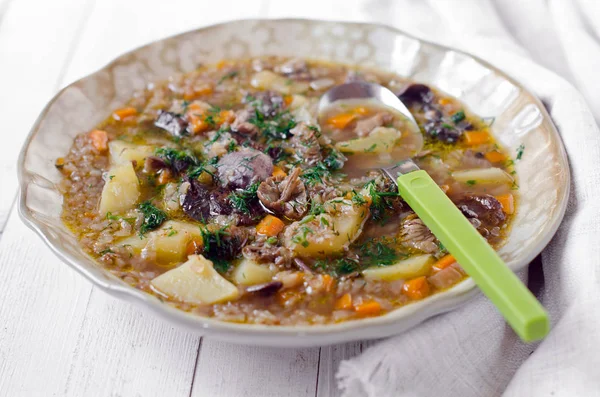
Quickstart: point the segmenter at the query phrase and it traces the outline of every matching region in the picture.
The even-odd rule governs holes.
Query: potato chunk
[[[263,70],[253,75],[251,81],[251,85],[256,88],[263,90],[272,90],[284,94],[296,94],[304,92],[309,89],[309,84],[304,82],[297,82],[268,70]]]
[[[268,265],[259,264],[254,261],[244,258],[236,268],[233,274],[233,279],[236,284],[241,285],[252,285],[264,283],[271,281],[275,272],[270,269]]]
[[[101,199],[99,208],[99,212],[102,214],[109,212],[121,212],[132,208],[137,202],[140,195],[140,185],[138,179],[131,163],[131,162],[112,166],[108,172],[108,177],[102,191]]]
[[[109,148],[111,165],[122,164],[134,161],[136,162],[138,166],[142,166],[146,158],[150,156],[154,153],[154,148],[146,145],[137,145],[119,140],[115,140],[108,143]]]
[[[202,247],[203,241],[199,227],[195,224],[172,220],[166,222],[158,229],[148,233],[142,237],[135,235],[122,240],[117,244],[123,246],[128,246],[137,254],[143,250],[156,255],[156,260],[162,264],[167,264],[180,263],[186,260],[188,244],[194,241],[197,247]]]
[[[480,169],[472,169],[452,172],[452,176],[456,181],[470,184],[477,183],[484,184],[507,183],[512,183],[514,179],[510,175],[500,168],[484,168]]]
[[[365,279],[372,280],[392,280],[413,278],[429,274],[431,266],[434,261],[433,257],[430,255],[422,255],[418,256],[414,256],[404,260],[402,260],[393,265],[382,267],[372,267],[364,270],[362,273]]]
[[[202,238],[199,227],[196,225],[179,221],[168,221],[163,224],[161,228],[151,233],[148,244],[146,247],[147,250],[153,250],[156,254],[157,261],[164,263],[171,263],[175,262],[179,263],[185,260],[188,245],[191,241],[195,241],[200,247],[202,244]]]
[[[297,222],[295,222],[286,228],[284,244],[291,249],[304,256],[318,256],[322,257],[340,252],[358,237],[369,214],[369,201],[367,197],[362,200],[352,200],[337,198],[326,202],[324,206],[325,213],[316,216],[310,215]]]
[[[185,303],[196,304],[210,304],[233,300],[240,296],[237,287],[220,275],[213,267],[213,263],[205,258],[201,255],[191,255],[184,264],[157,277],[151,281],[151,285],[159,292],[169,297]]]
[[[371,153],[375,154],[384,153],[390,153],[399,139],[401,138],[401,132],[394,128],[376,127],[367,137],[354,139],[337,143],[336,148],[345,153]]]

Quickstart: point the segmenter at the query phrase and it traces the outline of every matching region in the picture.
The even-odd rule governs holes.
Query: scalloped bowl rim
[[[441,50],[453,51],[471,58],[520,88],[538,107],[544,119],[549,120],[550,130],[559,145],[559,157],[565,168],[565,187],[562,197],[558,197],[559,207],[544,237],[510,268],[515,271],[525,268],[543,249],[550,241],[558,229],[565,213],[570,190],[570,171],[566,152],[559,133],[541,101],[521,84],[491,64],[470,53],[419,38],[394,27],[383,24],[299,18],[266,19],[251,18],[228,21],[205,26],[162,38],[137,47],[120,55],[99,69],[65,86],[49,101],[35,121],[24,143],[18,159],[18,177],[19,181],[18,212],[24,223],[38,235],[56,256],[95,285],[110,295],[133,302],[152,311],[172,323],[199,334],[234,343],[284,347],[299,346],[317,346],[363,339],[373,339],[396,335],[436,315],[447,312],[462,305],[480,292],[472,280],[468,278],[449,289],[417,302],[400,307],[380,316],[332,324],[295,326],[250,324],[227,322],[192,314],[163,303],[156,297],[126,284],[111,274],[111,282],[99,278],[71,255],[50,242],[48,235],[26,206],[26,187],[31,178],[24,171],[24,160],[30,144],[36,135],[36,130],[54,102],[70,87],[96,75],[133,53],[163,41],[180,38],[192,33],[238,22],[289,22],[318,22],[377,27],[388,29],[396,33]]]

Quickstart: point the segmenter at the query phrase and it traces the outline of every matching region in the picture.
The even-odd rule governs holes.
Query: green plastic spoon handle
[[[397,180],[399,192],[403,198],[453,256],[461,266],[497,308],[520,338],[527,342],[542,339],[549,332],[549,320],[546,311],[526,287],[507,266],[500,257],[426,172],[420,170],[401,175]]]

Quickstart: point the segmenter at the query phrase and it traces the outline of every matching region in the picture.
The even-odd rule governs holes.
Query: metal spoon
[[[456,259],[485,295],[490,299],[521,339],[527,342],[541,339],[549,332],[549,319],[546,311],[527,288],[506,265],[500,257],[427,173],[419,168],[411,159],[405,159],[396,164],[380,170],[397,184],[400,195],[415,212],[438,239]],[[319,103],[319,114],[337,101],[362,98],[376,100],[400,113],[418,129],[415,119],[408,109],[397,96],[388,89],[377,84],[358,82],[335,86],[324,94]]]

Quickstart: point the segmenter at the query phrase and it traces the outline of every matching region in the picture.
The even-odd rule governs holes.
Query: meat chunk
[[[259,130],[257,126],[249,122],[249,121],[253,114],[250,110],[246,109],[242,109],[236,113],[235,119],[231,126],[232,130],[241,134],[249,136],[253,136],[257,134]]]
[[[262,205],[273,212],[278,215],[282,215],[290,219],[300,219],[306,212],[308,207],[306,190],[304,184],[300,178],[301,169],[296,166],[288,176],[284,176],[270,177],[260,185],[257,193]]]
[[[164,130],[168,132],[173,136],[179,137],[183,135],[187,134],[188,122],[179,115],[172,112],[162,110],[158,110],[158,116],[154,123],[155,126]]]
[[[243,248],[242,253],[245,258],[253,260],[260,263],[273,263],[280,267],[290,267],[292,260],[292,253],[288,248],[275,245],[268,244],[265,238],[260,237],[260,238]]]
[[[455,284],[463,278],[465,274],[461,267],[456,263],[444,269],[429,277],[428,276],[428,281],[434,286],[438,289],[445,289],[450,287]]]
[[[384,112],[380,112],[368,118],[358,121],[356,124],[354,131],[358,136],[362,137],[368,135],[374,128],[383,126],[388,124],[393,121],[393,117],[388,113]]]
[[[298,58],[294,58],[287,61],[280,65],[276,65],[275,71],[295,80],[307,80],[311,78],[306,61],[302,59]]]
[[[314,165],[323,160],[321,152],[321,147],[318,138],[320,134],[316,128],[312,128],[306,123],[300,123],[290,130],[292,137],[290,143],[294,150],[297,157],[305,163],[310,166]]]
[[[272,159],[267,155],[254,149],[247,148],[224,155],[219,161],[217,165],[219,180],[222,186],[231,189],[244,189],[254,183],[263,181],[270,177],[273,171],[273,166]]]
[[[244,102],[250,105],[249,111],[254,111],[254,109],[267,118],[275,117],[283,107],[283,97],[279,93],[272,91],[260,91],[248,96],[244,98]]]
[[[403,220],[401,227],[400,235],[403,245],[428,253],[436,253],[439,249],[436,238],[430,230],[416,214],[412,213]]]
[[[496,198],[490,195],[474,195],[466,197],[458,202],[457,206],[461,211],[479,231],[485,237],[498,234],[498,227],[505,221],[506,217],[502,209],[502,206]]]

